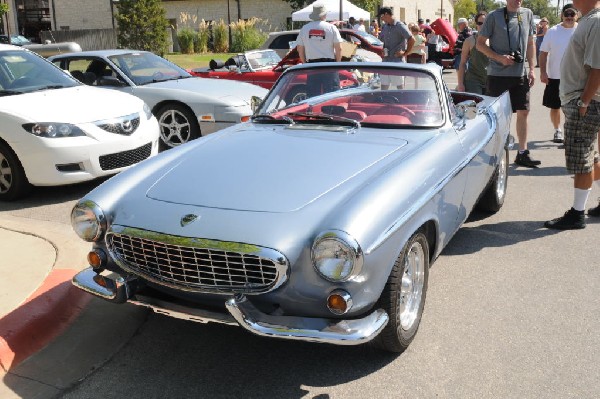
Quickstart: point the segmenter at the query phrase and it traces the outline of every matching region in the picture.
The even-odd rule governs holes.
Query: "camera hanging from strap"
[[[503,7],[505,21],[507,29],[507,36],[509,48],[509,51],[512,52],[512,48],[509,30],[510,32],[509,23],[509,19],[507,7]],[[520,42],[522,32],[521,29],[522,17],[521,13],[517,10],[517,16],[519,31],[518,38]],[[520,45],[519,43],[517,50],[517,51],[521,51],[520,49]]]

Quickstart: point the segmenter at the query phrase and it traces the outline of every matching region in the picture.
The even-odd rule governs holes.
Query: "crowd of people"
[[[530,91],[536,80],[536,67],[540,67],[540,80],[545,86],[542,105],[548,108],[554,129],[553,142],[564,144],[567,171],[574,175],[574,198],[572,207],[562,216],[545,223],[545,227],[553,229],[579,229],[585,227],[585,208],[594,181],[600,186],[600,39],[600,0],[573,0],[574,4],[564,4],[561,13],[561,23],[549,28],[548,18],[542,18],[536,25],[532,10],[522,7],[522,0],[506,0],[506,6],[487,13],[479,12],[474,19],[476,30],[471,29],[466,18],[457,19],[457,38],[452,52],[458,79],[457,90],[498,97],[508,90],[516,123],[518,151],[514,161],[517,166],[538,168],[542,162],[533,158],[528,146]],[[384,46],[384,61],[420,63],[431,62],[444,44],[431,26],[429,20],[408,24],[394,19],[392,8],[382,7],[379,11],[381,26],[374,19],[367,28],[363,19],[356,21],[353,17],[349,22],[354,29],[367,31],[381,39]],[[338,32],[329,45],[328,59],[337,59]],[[600,201],[597,206],[588,210],[588,215],[600,218]],[[310,44],[299,39],[302,60],[311,60],[302,54]],[[564,130],[560,128],[561,110],[564,115]],[[384,90],[392,83],[382,81],[381,85]],[[324,24],[324,13],[319,17]]]

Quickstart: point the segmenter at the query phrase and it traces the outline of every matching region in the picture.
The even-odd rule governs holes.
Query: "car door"
[[[474,119],[456,117],[453,124],[467,157],[468,162],[465,167],[467,174],[467,182],[463,199],[463,203],[465,214],[460,216],[466,218],[475,205],[482,191],[487,185],[495,171],[499,159],[503,154],[505,145],[510,127],[510,119],[512,114],[507,92],[498,98],[489,98],[482,101],[477,105],[477,114]],[[469,98],[464,95],[455,97]]]

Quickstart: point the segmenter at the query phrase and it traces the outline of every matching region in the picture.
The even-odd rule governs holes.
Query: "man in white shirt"
[[[548,30],[541,45],[539,59],[541,77],[541,81],[546,84],[543,99],[543,105],[550,109],[550,118],[555,130],[553,141],[557,143],[563,143],[563,134],[560,128],[561,110],[560,112],[561,105],[559,92],[560,80],[560,66],[562,59],[571,37],[577,25],[577,11],[572,4],[567,4],[563,7],[562,14],[562,22]]]
[[[341,62],[342,54],[341,44],[343,40],[336,26],[325,21],[327,13],[326,6],[316,3],[313,7],[313,11],[309,16],[312,21],[302,27],[297,38],[297,49],[302,63],[329,62]],[[333,91],[339,89],[339,75],[337,73],[311,73],[307,77],[307,95],[310,97]]]

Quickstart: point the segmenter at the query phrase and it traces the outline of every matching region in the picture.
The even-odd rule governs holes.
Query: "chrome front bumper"
[[[237,295],[228,299],[225,304],[229,314],[221,314],[163,301],[150,297],[135,294],[136,286],[136,279],[128,279],[118,275],[106,276],[100,276],[91,268],[87,268],[74,276],[72,281],[75,286],[87,292],[104,299],[116,303],[123,303],[128,302],[141,306],[149,307],[156,312],[177,318],[201,323],[212,322],[241,326],[247,330],[257,335],[287,339],[343,345],[356,345],[365,343],[377,336],[386,325],[389,319],[388,313],[379,308],[363,318],[347,320],[312,318],[285,316],[271,316],[260,311],[243,295]]]

